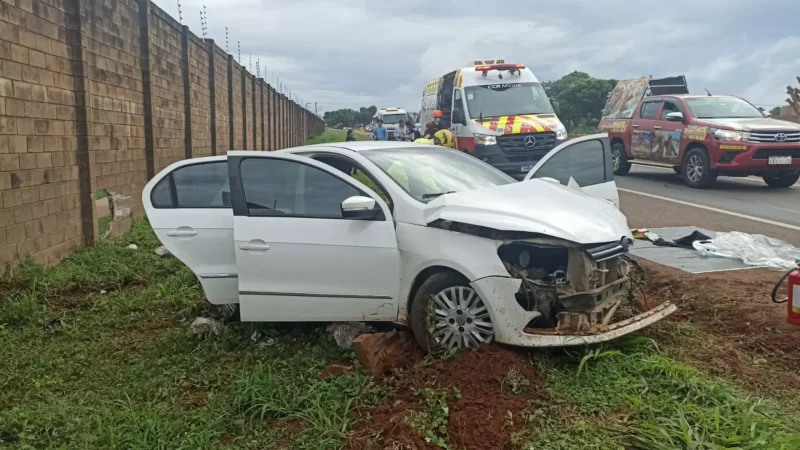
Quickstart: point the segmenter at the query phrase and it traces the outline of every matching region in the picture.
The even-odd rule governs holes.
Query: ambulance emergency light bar
[[[490,64],[488,65],[484,65],[476,66],[474,70],[482,72],[482,76],[486,77],[489,71],[495,70],[502,71],[507,71],[513,75],[515,71],[519,75],[521,70],[527,67],[523,64]]]

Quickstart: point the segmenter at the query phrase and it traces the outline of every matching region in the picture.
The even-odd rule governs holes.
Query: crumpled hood
[[[543,114],[541,115],[520,115],[504,116],[485,118],[481,121],[477,119],[473,119],[474,123],[485,128],[489,131],[485,134],[497,134],[499,135],[553,131],[561,126],[561,123],[555,114]]]
[[[538,233],[581,244],[589,244],[613,242],[625,237],[632,238],[625,216],[609,202],[590,196],[579,190],[548,181],[536,179],[483,189],[444,195],[428,203],[425,213],[426,224],[440,219],[486,227],[498,230]]]
[[[744,119],[698,119],[703,125],[707,125],[713,127],[722,127],[745,131],[768,130],[800,130],[800,125],[786,121],[778,120],[770,118],[746,118]]]

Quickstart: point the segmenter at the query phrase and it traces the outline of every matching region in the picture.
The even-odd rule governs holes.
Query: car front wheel
[[[682,175],[687,185],[693,188],[704,188],[710,186],[716,181],[717,173],[711,169],[710,161],[706,150],[701,148],[694,148],[687,153],[683,161],[681,168]]]
[[[455,352],[466,349],[474,348],[492,341],[494,337],[494,328],[487,308],[480,296],[469,284],[463,276],[455,273],[444,272],[433,275],[424,282],[417,292],[413,300],[410,313],[410,324],[416,340],[423,349],[432,354],[444,352]]]
[[[624,145],[620,143],[615,143],[611,148],[612,159],[613,169],[613,173],[620,176],[628,174],[631,168],[631,164],[627,156]]]
[[[762,177],[766,184],[771,187],[776,188],[787,188],[793,186],[800,178],[800,172],[796,172],[792,173],[783,173],[766,176],[766,175]]]

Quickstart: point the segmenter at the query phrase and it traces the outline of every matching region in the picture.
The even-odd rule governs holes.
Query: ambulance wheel
[[[775,174],[767,176],[766,175],[762,177],[766,184],[771,187],[776,188],[787,188],[793,186],[800,178],[800,172],[789,173],[785,173]]]
[[[690,187],[699,189],[709,187],[716,181],[717,175],[716,171],[712,170],[709,157],[705,148],[696,147],[687,152],[682,163],[681,170],[684,181]]]
[[[613,144],[611,148],[613,172],[616,175],[624,176],[624,175],[628,174],[631,168],[631,164],[627,156],[624,145],[618,142]]]

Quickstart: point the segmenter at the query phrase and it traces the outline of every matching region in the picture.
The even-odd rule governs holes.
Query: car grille
[[[753,159],[767,159],[772,156],[783,157],[790,156],[793,158],[800,158],[800,148],[791,148],[787,149],[761,149],[757,150],[753,156]]]
[[[793,130],[791,131],[765,131],[751,132],[749,142],[754,143],[800,143],[800,131]],[[786,135],[785,139],[780,140],[776,139],[778,135]]]
[[[586,250],[595,261],[600,262],[604,261],[626,254],[628,250],[625,240],[605,244],[595,247],[587,248]]]
[[[542,132],[540,133],[532,133],[508,135],[498,136],[498,143],[501,149],[508,155],[514,155],[525,156],[527,160],[541,158],[556,146],[556,134],[552,132]],[[535,144],[532,146],[526,146],[525,141],[527,137],[535,137]]]

